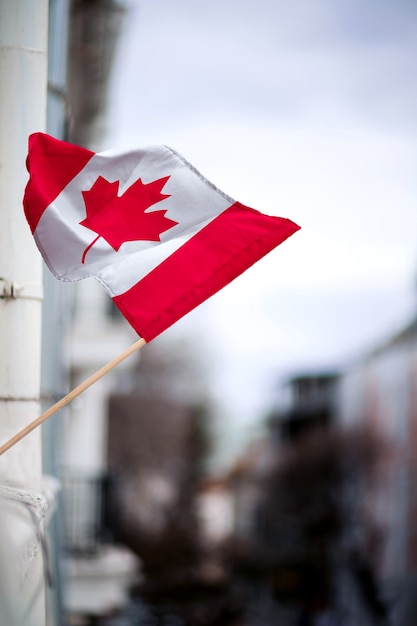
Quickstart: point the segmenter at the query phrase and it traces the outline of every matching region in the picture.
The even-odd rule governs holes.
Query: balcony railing
[[[66,472],[63,478],[63,502],[65,526],[65,536],[64,540],[66,549],[73,554],[91,555],[96,553],[101,544],[114,542],[118,530],[117,505],[117,481],[115,477],[107,474],[91,475],[85,475],[78,473]]]

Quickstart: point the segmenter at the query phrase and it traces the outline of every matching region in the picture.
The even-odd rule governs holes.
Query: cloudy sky
[[[275,384],[289,373],[343,366],[407,321],[415,308],[414,290],[417,274],[417,222],[416,199],[417,135],[417,4],[412,0],[233,0],[124,0],[129,9],[112,79],[107,147],[138,146],[161,143],[174,147],[220,188],[234,198],[265,213],[291,218],[303,229],[178,324],[169,332],[200,335],[210,358],[212,379],[230,433],[245,436],[272,399]]]

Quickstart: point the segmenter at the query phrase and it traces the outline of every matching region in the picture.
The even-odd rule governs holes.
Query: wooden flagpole
[[[109,362],[92,375],[44,412],[40,416],[30,423],[0,447],[0,456],[31,432],[37,427],[83,392],[129,356],[141,348],[147,343],[142,337],[118,356]]]

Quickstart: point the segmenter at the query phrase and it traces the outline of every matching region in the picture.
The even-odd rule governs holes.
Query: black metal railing
[[[107,474],[87,475],[72,472],[64,474],[63,481],[63,503],[65,526],[65,548],[72,553],[87,555],[96,553],[101,544],[115,542],[118,526],[117,481],[115,477]]]

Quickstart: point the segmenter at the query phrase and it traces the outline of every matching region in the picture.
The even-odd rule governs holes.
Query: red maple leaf
[[[161,210],[145,213],[146,209],[170,196],[161,192],[164,186],[170,177],[165,177],[146,184],[139,179],[126,190],[122,195],[118,196],[119,181],[111,182],[99,176],[89,191],[82,191],[86,210],[86,218],[78,223],[99,234],[86,248],[82,257],[82,263],[85,263],[85,255],[101,236],[117,251],[124,242],[141,240],[154,241],[160,241],[160,234],[179,223],[165,217],[166,210]]]

